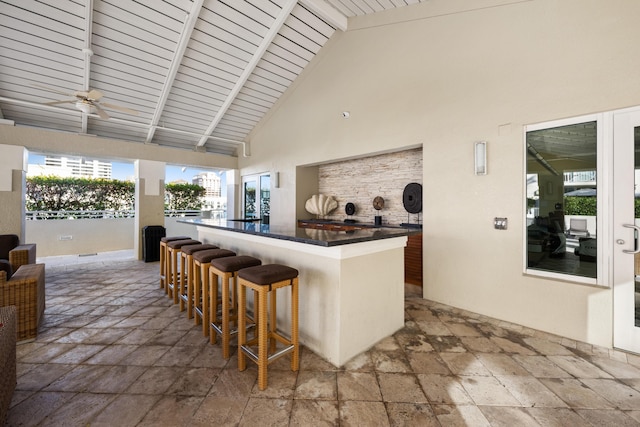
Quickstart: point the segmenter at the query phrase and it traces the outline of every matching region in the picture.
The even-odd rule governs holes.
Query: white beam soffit
[[[177,72],[180,66],[202,8],[204,0],[196,0],[193,4],[191,10],[187,13],[183,29],[170,66],[169,71],[161,92],[151,121],[151,125],[149,129],[145,143],[151,142],[165,107],[176,77]]]
[[[348,23],[348,18],[336,9],[323,0],[300,0],[300,4],[305,6],[332,25],[343,32],[347,31]]]
[[[87,133],[101,137],[187,150],[196,150],[235,157],[250,152],[249,135],[336,31],[346,31],[349,18],[401,7],[424,0],[147,0],[125,1],[103,0],[0,0],[0,110],[4,119],[18,126],[74,133]],[[81,112],[73,102],[51,105],[45,104],[71,98],[73,93],[93,89],[103,92],[102,105],[108,109],[109,119]]]
[[[93,0],[86,0],[84,17],[85,19],[84,44],[83,52],[84,56],[84,67],[83,86],[83,90],[88,92],[90,89],[91,63],[91,57],[93,53],[91,49],[91,45],[93,17]],[[87,133],[88,127],[88,115],[84,112],[81,113],[81,129],[82,133]]]

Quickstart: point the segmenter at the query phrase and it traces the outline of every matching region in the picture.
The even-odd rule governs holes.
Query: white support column
[[[142,228],[149,225],[156,225],[165,226],[164,221],[164,191],[165,169],[166,164],[162,162],[142,160],[136,160],[135,165],[135,209],[134,252],[138,259],[143,259]]]
[[[239,170],[235,169],[226,171],[225,180],[226,178],[227,196],[227,219],[239,218],[241,210],[240,207],[240,200],[241,196],[240,185],[241,179]]]
[[[28,153],[24,147],[11,145],[6,145],[0,144],[0,228],[3,233],[15,234],[19,236],[21,242],[24,242],[25,236],[25,205],[26,173]]]

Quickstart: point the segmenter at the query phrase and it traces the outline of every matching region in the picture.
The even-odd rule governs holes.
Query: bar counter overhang
[[[261,259],[263,263],[280,263],[298,269],[300,282],[299,305],[300,326],[299,335],[301,343],[337,367],[341,367],[348,361],[404,326],[404,250],[410,230],[399,228],[375,227],[349,231],[318,230],[296,227],[286,228],[253,222],[217,220],[198,218],[179,221],[197,226],[198,238],[204,243],[211,243],[243,255],[249,255]],[[289,293],[281,292],[278,296],[279,327],[286,331],[290,320],[286,315],[290,308]]]

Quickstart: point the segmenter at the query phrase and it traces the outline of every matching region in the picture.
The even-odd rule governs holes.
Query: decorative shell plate
[[[337,208],[338,204],[336,200],[331,196],[327,196],[320,194],[314,195],[306,201],[305,206],[306,211],[312,214],[318,215],[324,217]]]

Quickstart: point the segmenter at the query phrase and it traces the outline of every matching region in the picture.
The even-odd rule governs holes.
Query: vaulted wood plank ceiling
[[[0,0],[0,119],[5,123],[77,133],[87,133],[107,138],[236,156],[242,153],[249,134],[336,31],[347,31],[349,18],[383,11],[427,0],[134,0]]]

